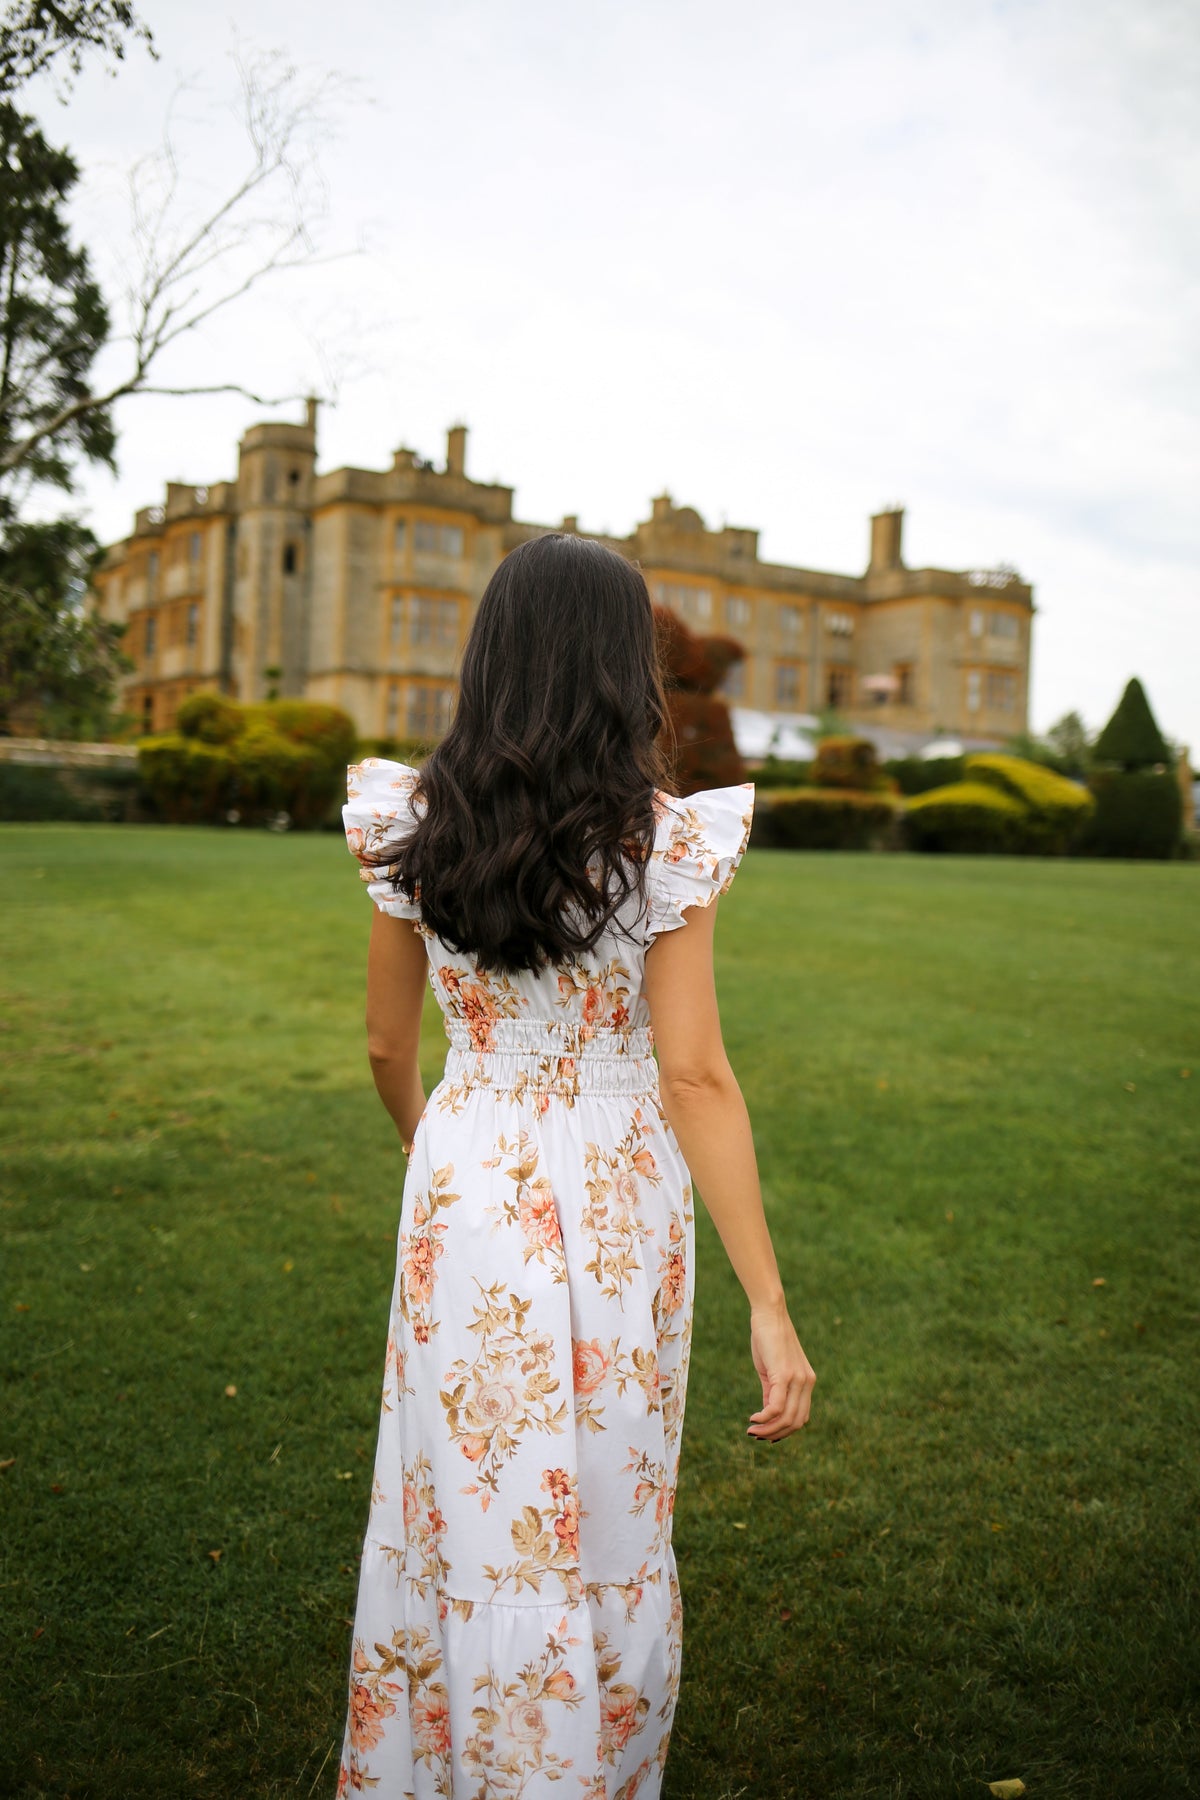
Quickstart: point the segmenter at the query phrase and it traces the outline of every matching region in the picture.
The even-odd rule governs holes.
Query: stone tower
[[[307,401],[305,424],[267,422],[250,427],[239,442],[236,526],[227,659],[233,690],[244,700],[261,700],[275,684],[281,696],[301,696],[305,690],[311,560],[310,523],[316,455],[317,401]],[[266,675],[270,667],[282,671],[277,683]]]

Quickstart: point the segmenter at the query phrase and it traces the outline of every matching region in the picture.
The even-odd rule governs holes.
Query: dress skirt
[[[691,1331],[694,1233],[691,1179],[660,1102],[650,1031],[480,1014],[460,990],[444,1077],[430,1096],[415,1137],[404,1188],[376,1464],[353,1634],[349,1710],[337,1795],[373,1792],[382,1800],[631,1800],[659,1795],[679,1683],[682,1615],[671,1538]]]

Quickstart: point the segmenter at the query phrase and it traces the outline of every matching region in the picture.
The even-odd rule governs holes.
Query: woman
[[[672,798],[656,748],[665,717],[648,590],[635,567],[596,543],[553,533],[512,551],[489,582],[465,649],[455,723],[421,770],[373,758],[351,768],[345,829],[375,904],[368,960],[367,1036],[373,1078],[408,1152],[376,1469],[353,1639],[349,1713],[338,1795],[371,1789],[383,1800],[539,1800],[546,1795],[621,1800],[659,1795],[678,1687],[681,1615],[671,1538],[693,1295],[693,1173],[750,1304],[751,1351],[763,1392],[748,1435],[775,1443],[806,1423],[814,1376],[791,1325],[762,1208],[748,1114],[723,1050],[711,965],[717,897],[729,887],[750,833],[751,784]],[[443,1010],[450,1045],[443,1077],[426,1101],[418,1072],[418,1034],[427,977]]]

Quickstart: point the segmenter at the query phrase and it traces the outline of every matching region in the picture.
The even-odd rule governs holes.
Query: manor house
[[[111,547],[94,579],[102,616],[128,624],[124,647],[137,666],[124,684],[124,702],[147,731],[169,728],[181,699],[199,688],[217,689],[245,702],[273,692],[332,702],[352,715],[362,736],[431,739],[443,733],[451,716],[458,658],[478,600],[497,563],[514,546],[549,529],[578,530],[574,516],[554,528],[513,518],[513,489],[476,481],[466,474],[466,427],[452,427],[441,468],[407,447],[396,450],[389,470],[317,470],[317,404],[309,402],[305,423],[262,422],[241,438],[236,478],[206,486],[168,483],[164,502],[137,512],[131,536]],[[693,630],[736,638],[747,652],[724,684],[731,703],[793,717],[832,707],[853,723],[885,727],[891,739],[916,747],[938,731],[973,741],[999,741],[1026,728],[1033,589],[1009,569],[959,572],[905,567],[900,508],[871,519],[868,565],[860,576],[828,573],[760,561],[756,529],[709,529],[696,511],[663,494],[627,537],[602,540],[641,565],[654,600],[678,613]]]

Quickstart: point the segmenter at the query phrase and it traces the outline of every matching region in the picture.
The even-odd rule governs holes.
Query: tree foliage
[[[71,245],[64,205],[78,180],[78,168],[69,152],[50,146],[34,120],[20,113],[9,101],[0,100],[0,471],[16,445],[32,440],[29,452],[0,488],[0,525],[15,515],[15,488],[35,482],[71,490],[73,464],[79,456],[111,465],[116,444],[109,406],[77,407],[90,393],[91,367],[109,332],[108,311],[84,250]],[[53,419],[63,421],[52,433],[44,429]]]
[[[37,735],[96,739],[110,734],[114,722],[115,692],[120,677],[134,666],[120,647],[125,628],[103,620],[85,610],[82,597],[99,551],[90,530],[70,518],[44,524],[8,522],[0,542],[0,731],[9,732],[17,721]]]
[[[86,52],[97,52],[111,64],[124,60],[126,39],[140,40],[152,56],[156,56],[151,33],[128,0],[13,0],[0,15],[0,95],[13,92],[38,75],[54,69],[68,86],[80,72]]]
[[[1096,741],[1093,754],[1097,764],[1113,764],[1127,771],[1174,765],[1174,757],[1159,729],[1140,681],[1135,677],[1129,681],[1114,713]]]
[[[746,655],[742,645],[724,636],[698,636],[668,608],[654,607],[654,620],[674,745],[674,774],[677,787],[683,795],[710,787],[734,784],[743,778],[745,768],[735,743],[728,706],[715,692],[731,665]]]

